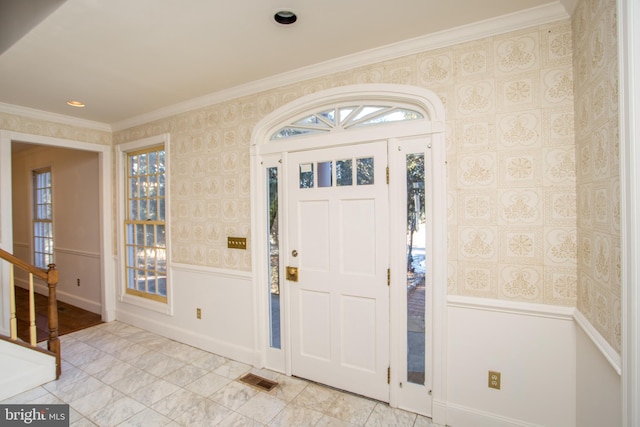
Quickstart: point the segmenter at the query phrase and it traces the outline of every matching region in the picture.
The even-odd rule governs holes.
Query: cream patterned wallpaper
[[[63,124],[47,121],[33,119],[22,116],[0,112],[0,129],[29,134],[51,137],[104,145],[112,145],[112,133],[105,131],[101,131]]]
[[[620,237],[620,196],[618,106],[617,31],[616,0],[589,0],[580,2],[573,17],[574,62],[576,94],[577,213],[578,259],[578,308],[613,348],[620,352],[621,346],[621,266]]]
[[[422,75],[422,84],[435,88],[447,105],[447,149],[449,201],[449,292],[453,294],[559,305],[573,305],[576,297],[575,166],[573,131],[573,91],[571,57],[572,52],[571,31],[568,21],[515,32],[419,56],[419,69],[430,71]],[[453,70],[447,78],[441,70]]]
[[[258,120],[275,109],[301,96],[331,87],[364,83],[393,83],[421,86],[435,91],[446,105],[446,147],[448,178],[448,229],[449,249],[448,288],[450,294],[569,306],[576,305],[576,193],[572,48],[571,23],[567,20],[379,63],[245,97],[115,133],[113,143],[118,144],[165,132],[171,133],[172,256],[174,262],[250,271],[251,263],[249,252],[226,250],[226,235],[250,236],[249,144],[251,133]]]

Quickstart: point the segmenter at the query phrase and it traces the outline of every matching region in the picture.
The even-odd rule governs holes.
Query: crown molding
[[[342,57],[305,67],[210,94],[118,122],[111,125],[114,131],[122,130],[189,111],[210,106],[222,102],[246,96],[311,79],[328,75],[371,64],[488,37],[569,18],[569,15],[561,2],[555,1],[545,5],[510,14],[504,15],[467,25],[446,30]]]
[[[109,124],[87,120],[59,114],[44,111],[21,106],[3,103],[0,103],[0,113],[4,113],[39,120],[79,127],[111,133],[113,130]]]
[[[0,112],[107,132],[119,131],[219,103],[315,78],[321,77],[355,68],[466,42],[565,19],[570,16],[563,2],[571,2],[575,0],[557,0],[545,5],[434,33],[323,62],[199,97],[111,124],[96,122],[10,104],[0,103]]]

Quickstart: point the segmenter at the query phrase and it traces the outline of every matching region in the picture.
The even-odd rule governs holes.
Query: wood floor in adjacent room
[[[59,322],[58,333],[59,336],[83,329],[102,323],[101,315],[80,308],[60,301],[58,301],[58,318]],[[28,291],[25,289],[17,286],[15,287],[16,297],[16,315],[17,321],[18,337],[24,341],[29,342],[29,308]],[[48,321],[47,317],[48,303],[48,297],[36,293],[34,298],[36,311],[36,322],[37,342],[45,341],[48,337]]]

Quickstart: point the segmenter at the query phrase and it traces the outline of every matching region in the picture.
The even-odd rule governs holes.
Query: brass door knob
[[[294,282],[298,282],[298,269],[297,267],[293,267],[287,266],[286,269],[286,280]]]

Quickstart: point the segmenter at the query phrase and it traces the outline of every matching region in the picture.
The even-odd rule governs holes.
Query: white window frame
[[[117,287],[118,295],[118,301],[165,314],[173,315],[173,302],[171,256],[170,244],[171,240],[170,231],[170,153],[169,134],[163,134],[121,144],[116,147],[116,193],[118,210],[117,239],[118,255],[119,283]],[[148,297],[135,295],[127,292],[125,238],[125,226],[127,203],[127,180],[126,171],[128,166],[127,161],[129,153],[161,145],[165,148],[165,231],[167,274],[166,284],[167,290],[167,301],[157,301]]]
[[[32,170],[31,183],[31,207],[32,211],[31,220],[31,236],[32,250],[33,264],[37,267],[43,269],[48,269],[48,264],[55,262],[54,249],[54,241],[53,200],[53,172],[52,167],[50,165],[38,168]],[[45,223],[49,223],[51,227],[51,252],[40,252],[42,253],[50,255],[50,261],[44,265],[39,264],[36,248],[36,241],[35,224],[40,222]],[[44,173],[48,173],[50,176],[50,185],[49,189],[51,201],[48,203],[51,207],[51,217],[48,219],[42,219],[38,218],[38,207],[39,203],[36,184],[37,176]]]

